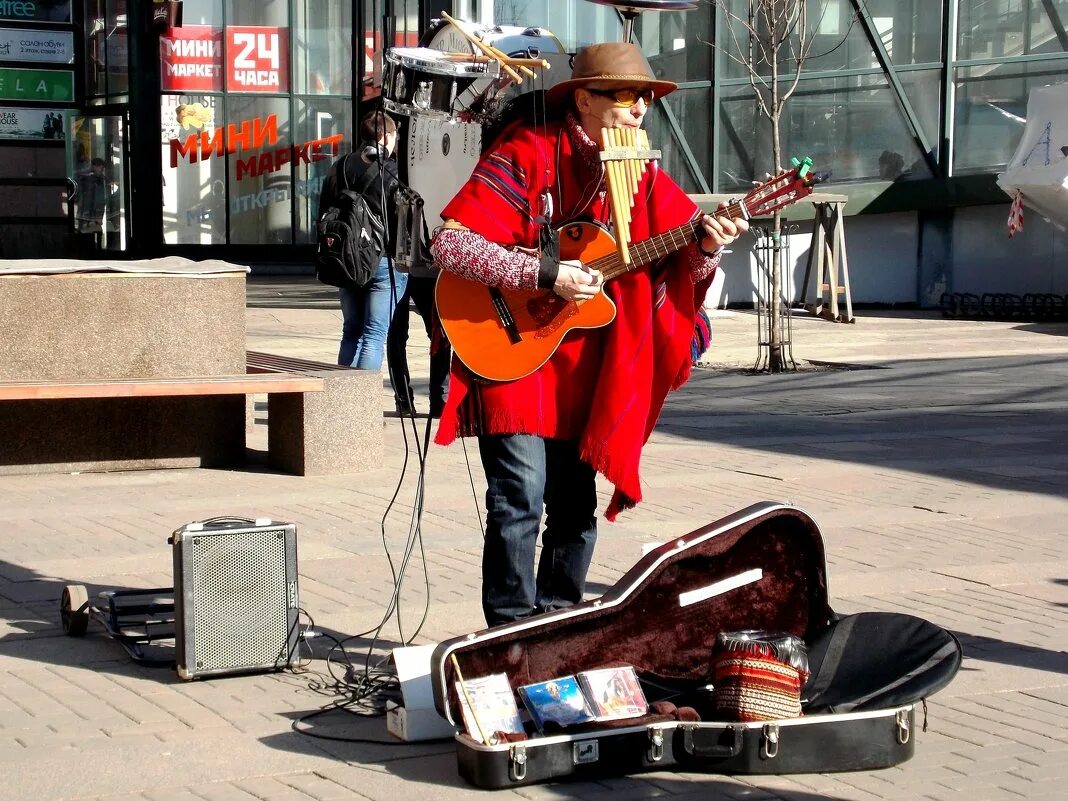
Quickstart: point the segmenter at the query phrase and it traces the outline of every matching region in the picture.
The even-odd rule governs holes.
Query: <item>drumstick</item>
[[[485,735],[474,704],[464,684],[464,681],[455,653],[450,653],[450,660],[457,678],[462,693],[467,702],[472,717],[478,730],[478,735],[484,745],[492,745],[492,743]]]
[[[479,39],[471,34],[446,12],[441,12],[442,17],[456,28],[469,41],[489,56],[500,62],[501,66],[512,79],[518,84],[522,84],[523,79],[522,76],[501,58],[502,54],[484,43]]]

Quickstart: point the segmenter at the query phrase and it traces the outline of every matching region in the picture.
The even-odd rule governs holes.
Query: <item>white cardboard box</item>
[[[398,648],[393,650],[392,658],[396,667],[403,703],[387,709],[386,717],[387,731],[401,740],[412,742],[453,737],[457,729],[438,713],[434,705],[433,692],[430,677],[430,659],[436,644]]]

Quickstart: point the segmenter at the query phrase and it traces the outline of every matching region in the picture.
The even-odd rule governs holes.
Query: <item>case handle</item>
[[[683,728],[683,749],[687,755],[703,759],[721,760],[737,756],[743,751],[744,737],[742,728],[728,727],[723,730],[712,728],[702,728],[694,726],[688,726]],[[721,734],[725,734],[732,739],[726,744],[721,744]]]

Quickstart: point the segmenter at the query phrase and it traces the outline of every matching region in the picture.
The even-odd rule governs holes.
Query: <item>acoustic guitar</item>
[[[517,380],[535,371],[551,357],[569,331],[603,327],[613,321],[617,308],[604,291],[583,302],[567,301],[551,290],[515,290],[491,287],[442,270],[436,282],[435,297],[439,316],[455,354],[471,371],[485,379],[497,381]],[[629,246],[630,265],[620,259],[615,239],[605,228],[593,222],[568,222],[558,227],[561,260],[578,260],[585,266],[600,271],[606,281],[684,248],[704,235],[700,216],[671,230]],[[715,213],[732,219],[764,217],[807,196],[819,179],[811,173],[811,160],[806,158],[790,169],[753,188],[744,198]]]

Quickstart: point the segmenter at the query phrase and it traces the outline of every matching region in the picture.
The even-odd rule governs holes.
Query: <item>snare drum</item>
[[[458,60],[441,51],[421,47],[417,48],[392,48],[386,52],[383,86],[383,105],[387,110],[404,115],[417,114],[450,119],[455,115],[457,98],[477,81],[488,82],[499,75],[499,65],[496,61],[482,62]]]

